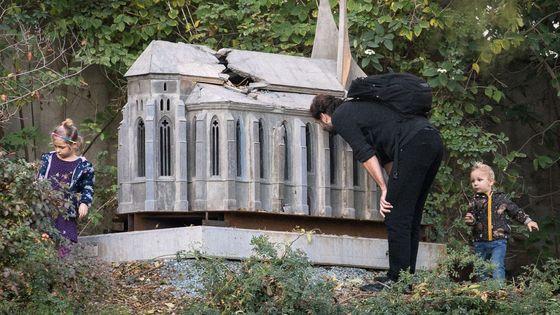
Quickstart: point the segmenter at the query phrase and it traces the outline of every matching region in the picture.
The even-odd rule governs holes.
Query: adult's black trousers
[[[416,263],[420,238],[420,225],[425,201],[441,163],[443,151],[443,146],[439,132],[431,127],[426,127],[418,132],[406,145],[401,148],[398,156],[399,174],[398,178],[389,175],[388,187],[386,199],[393,205],[391,212],[386,215],[385,219],[388,235],[389,259],[389,266],[388,277],[394,281],[398,280],[399,273],[404,270],[414,273],[416,269]]]

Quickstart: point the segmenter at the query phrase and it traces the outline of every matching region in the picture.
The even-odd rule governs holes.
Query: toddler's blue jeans
[[[476,254],[480,257],[485,260],[490,260],[495,266],[495,268],[492,275],[495,280],[505,281],[505,257],[507,246],[507,240],[503,239],[499,240],[487,241],[482,241],[474,242],[474,250]]]

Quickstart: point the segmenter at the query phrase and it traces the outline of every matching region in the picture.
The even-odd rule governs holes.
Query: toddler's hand
[[[464,218],[464,222],[468,224],[473,224],[474,222],[474,217],[471,213],[467,213]]]
[[[526,225],[531,233],[533,229],[536,229],[538,232],[539,228],[537,222],[533,221],[530,222]]]

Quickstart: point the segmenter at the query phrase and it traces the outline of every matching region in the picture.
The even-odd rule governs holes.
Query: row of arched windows
[[[159,100],[159,110],[162,111],[170,111],[171,109],[171,104],[170,99],[168,99],[164,100],[163,98]],[[136,100],[136,110],[142,112],[144,109],[144,104],[143,100]]]
[[[159,145],[158,150],[159,176],[172,176],[173,169],[172,164],[172,151],[173,137],[171,124],[168,118],[163,118],[158,124]],[[221,175],[220,155],[222,154],[220,148],[220,123],[215,116],[211,121],[210,128],[210,175],[217,176]],[[143,119],[137,120],[136,133],[137,177],[144,177],[146,168],[145,149],[145,125]],[[280,127],[281,143],[275,144],[280,146],[283,150],[282,154],[283,166],[283,178],[287,181],[291,179],[291,156],[288,129],[284,121]],[[244,140],[241,121],[237,120],[235,124],[235,149],[237,176],[244,176]],[[271,149],[265,142],[263,120],[258,120],[258,138],[259,150],[257,158],[259,173],[261,179],[265,178],[265,151]],[[337,184],[337,168],[338,162],[337,154],[338,148],[336,137],[329,133],[330,183]],[[305,128],[306,165],[307,173],[310,174],[314,172],[314,163],[312,127],[308,122]],[[354,160],[353,167],[353,182],[354,186],[359,186],[359,172],[358,161]],[[196,124],[193,124],[193,135],[196,135]],[[196,170],[195,164],[192,172]]]

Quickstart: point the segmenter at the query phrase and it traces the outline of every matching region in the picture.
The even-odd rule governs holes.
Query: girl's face
[[[58,137],[54,136],[52,138],[52,143],[58,158],[64,160],[68,159],[72,159],[76,157],[76,144],[70,144]]]
[[[478,169],[477,169],[473,171],[472,170],[470,178],[471,180],[471,184],[476,193],[484,193],[488,194],[492,189],[493,183],[494,185],[494,180],[490,178],[488,173],[482,170]]]

